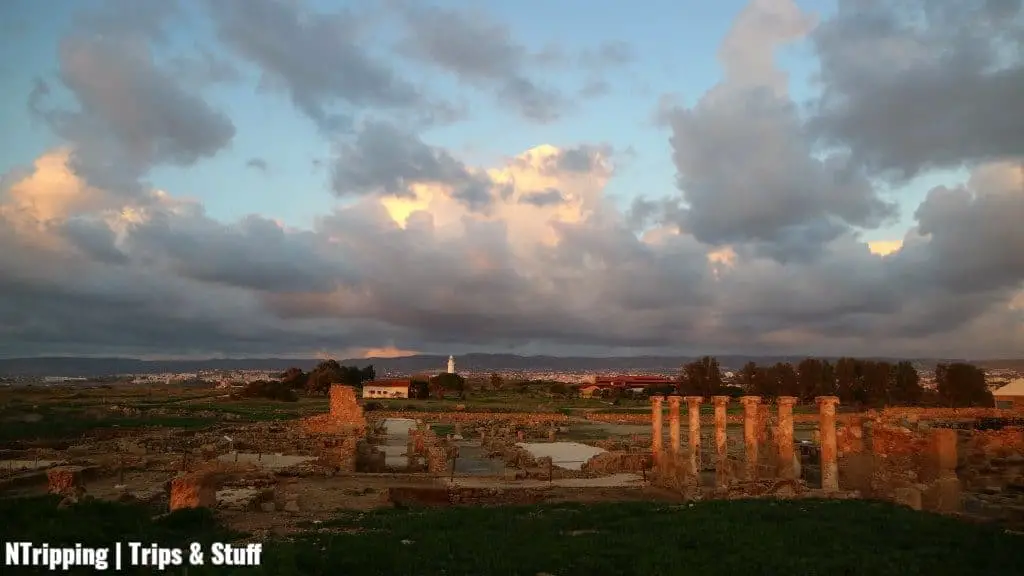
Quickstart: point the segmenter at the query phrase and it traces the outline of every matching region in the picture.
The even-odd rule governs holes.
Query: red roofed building
[[[363,385],[362,394],[362,398],[409,398],[412,384],[412,379],[393,379],[391,380],[376,380],[368,382]]]

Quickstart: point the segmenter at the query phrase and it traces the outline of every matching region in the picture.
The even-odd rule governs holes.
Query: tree
[[[504,383],[502,378],[499,374],[495,372],[490,375],[490,385],[492,389],[501,389]]]
[[[373,380],[376,376],[374,367],[370,365],[362,368],[355,366],[342,366],[335,360],[329,359],[320,362],[308,376],[306,383],[306,390],[311,394],[325,394],[329,391],[331,384],[337,383],[358,388],[366,381]]]
[[[912,405],[919,404],[922,399],[924,390],[920,383],[919,375],[916,369],[910,361],[900,361],[893,368],[891,397],[894,402],[898,404],[907,404]]]
[[[309,375],[299,368],[295,367],[291,367],[281,374],[280,379],[281,382],[290,389],[297,390],[305,389]]]
[[[331,384],[338,383],[343,381],[343,375],[342,368],[336,360],[328,359],[321,362],[309,373],[306,384],[306,389],[309,394],[327,394]]]
[[[778,362],[770,369],[771,377],[775,382],[775,396],[799,396],[799,382],[798,375],[792,364],[785,362]]]
[[[430,379],[430,390],[439,398],[443,398],[446,393],[451,392],[456,393],[462,399],[465,393],[465,378],[460,375],[452,373],[441,373]]]
[[[419,379],[415,378],[411,380],[410,393],[410,398],[421,399],[427,399],[430,393],[429,380]]]
[[[838,360],[835,367],[836,387],[836,394],[842,403],[851,403],[855,402],[859,387],[860,369],[859,362],[853,358],[843,357]]]
[[[549,388],[549,392],[554,395],[563,396],[568,395],[570,391],[569,387],[565,384],[561,382],[556,382],[551,384]]]
[[[778,383],[773,374],[771,368],[758,366],[753,375],[750,393],[756,395],[767,397],[773,397],[778,396]]]
[[[706,356],[698,360],[687,364],[683,367],[680,380],[680,392],[686,395],[690,395],[707,397],[717,394],[722,387],[722,377],[720,367],[716,357]]]
[[[983,370],[973,365],[965,363],[938,364],[935,372],[938,395],[941,401],[949,407],[989,406],[993,405],[994,400],[987,387],[985,374]]]
[[[891,380],[893,373],[893,366],[887,362],[881,361],[864,361],[860,363],[861,383],[858,399],[861,403],[876,406],[882,406],[891,404]]]
[[[753,392],[758,369],[756,362],[748,361],[739,372],[738,382],[739,386],[749,393]]]
[[[820,360],[812,358],[806,358],[797,365],[799,393],[796,395],[804,401],[808,401],[816,396],[824,379],[824,363]]]

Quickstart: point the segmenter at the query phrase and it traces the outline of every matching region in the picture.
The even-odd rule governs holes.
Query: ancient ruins
[[[251,423],[232,421],[201,432],[168,429],[106,430],[81,445],[3,449],[0,485],[6,492],[45,490],[64,495],[64,506],[84,498],[139,500],[168,508],[210,507],[252,529],[279,530],[300,520],[325,519],[339,509],[403,505],[493,504],[569,500],[791,498],[816,497],[885,499],[918,509],[1024,524],[1024,429],[1006,424],[1015,414],[1006,410],[889,409],[856,414],[840,412],[837,397],[818,397],[816,413],[808,413],[791,398],[667,396],[652,396],[648,414],[586,412],[574,417],[560,413],[409,412],[363,411],[354,389],[336,384],[330,388],[329,412],[290,421]]]

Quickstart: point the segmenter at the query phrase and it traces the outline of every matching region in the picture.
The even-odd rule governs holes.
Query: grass
[[[188,574],[313,575],[341,574],[494,575],[597,575],[754,574],[910,576],[1024,574],[1024,540],[992,528],[876,502],[815,500],[763,501],[716,501],[676,506],[656,503],[566,504],[519,507],[472,507],[423,510],[386,509],[367,513],[348,513],[321,526],[321,530],[266,544],[262,566],[227,570],[214,567],[188,568]],[[234,538],[205,511],[182,511],[154,521],[146,509],[138,505],[93,502],[58,511],[54,497],[0,501],[1,540],[102,545],[129,540],[183,546],[194,540],[208,542]]]
[[[78,409],[41,408],[30,411],[38,420],[26,421],[18,418],[9,411],[0,414],[0,442],[30,441],[39,440],[70,440],[100,429],[121,428],[161,427],[183,429],[201,429],[211,426],[217,422],[216,418],[180,416],[168,416],[148,417],[143,415],[137,416],[125,416],[114,413],[99,415],[90,414]]]
[[[155,427],[183,429],[201,429],[229,419],[244,422],[288,420],[328,411],[327,398],[303,398],[298,402],[278,402],[266,400],[227,400],[223,391],[165,388],[134,388],[120,387],[115,389],[23,388],[14,393],[7,391],[0,392],[0,442],[70,440],[101,429]],[[127,414],[110,409],[112,405],[138,410],[138,414]]]

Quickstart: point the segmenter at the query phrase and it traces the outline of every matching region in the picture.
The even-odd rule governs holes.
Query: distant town
[[[67,368],[61,368],[58,374],[44,374],[42,366],[16,373],[4,373],[4,363],[11,360],[0,360],[0,386],[21,386],[74,385],[91,386],[109,384],[149,386],[239,386],[253,382],[268,382],[280,379],[283,372],[294,365],[306,367],[317,361],[259,360],[235,360],[227,362],[262,364],[273,361],[276,367],[184,370],[177,371],[98,373],[94,371],[69,375]],[[679,358],[676,367],[668,366],[673,360],[662,358],[539,358],[536,363],[543,366],[535,370],[500,368],[501,364],[508,365],[510,357],[502,355],[470,355],[469,367],[458,371],[469,381],[485,379],[496,373],[506,380],[556,382],[576,386],[594,383],[597,379],[623,375],[642,376],[678,377],[682,366],[689,358]],[[444,371],[444,358],[440,356],[417,356],[401,358],[376,358],[340,361],[345,365],[375,366],[377,379],[404,378],[419,375],[430,375]],[[1024,361],[999,360],[974,362],[984,370],[989,389],[994,390],[1024,376]],[[779,362],[799,362],[794,358],[760,357],[720,357],[723,384],[730,385],[738,381],[740,368],[747,362],[767,365]],[[935,389],[935,360],[914,360],[914,364],[924,389]],[[574,364],[562,368],[542,367],[553,362]],[[17,362],[44,363],[44,359],[24,359]],[[529,357],[512,357],[523,363],[531,362]],[[588,368],[587,363],[598,364],[600,368]],[[622,367],[608,367],[609,362]]]

